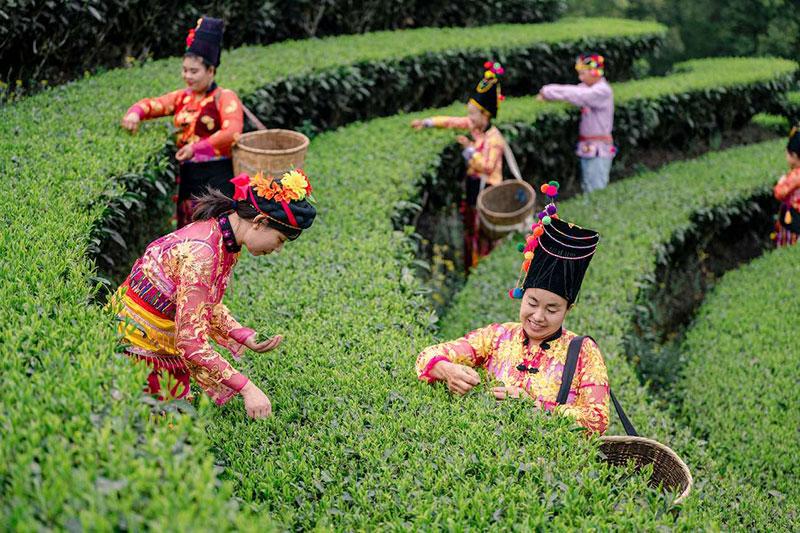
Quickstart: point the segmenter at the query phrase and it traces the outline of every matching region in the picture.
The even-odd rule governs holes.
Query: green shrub
[[[778,505],[800,500],[797,480],[800,475],[800,444],[797,437],[797,423],[800,418],[800,406],[794,396],[798,375],[799,351],[794,334],[800,329],[800,318],[791,309],[791,303],[796,297],[800,275],[800,248],[776,250],[738,270],[727,273],[704,302],[683,344],[682,356],[686,362],[680,385],[683,412],[697,433],[707,439],[713,452],[727,468],[754,485],[770,491]]]
[[[705,443],[674,423],[661,406],[647,402],[646,388],[641,386],[624,352],[625,335],[629,331],[640,286],[650,284],[659,258],[669,256],[667,247],[676,237],[694,230],[694,224],[735,216],[767,191],[785,165],[781,140],[711,154],[693,161],[671,164],[656,172],[648,173],[613,184],[604,190],[562,202],[558,209],[565,219],[598,230],[601,235],[601,244],[586,276],[580,300],[567,319],[567,327],[581,334],[590,334],[596,337],[608,363],[611,384],[641,434],[665,442],[687,461],[694,474],[699,489],[694,496],[703,513],[729,526],[760,529],[789,528],[797,511],[795,503],[773,508],[765,487],[745,484],[747,478],[725,468],[725,458],[710,455]],[[507,297],[508,289],[513,286],[521,261],[513,243],[506,243],[478,265],[443,321],[441,338],[454,338],[485,324],[515,319],[518,306]]]
[[[142,59],[182,54],[186,35],[201,13],[226,19],[225,47],[233,47],[248,43],[264,44],[282,40],[422,26],[468,26],[506,22],[530,23],[556,20],[564,11],[564,0],[504,0],[489,2],[471,0],[455,4],[448,2],[394,2],[386,0],[375,2],[316,2],[309,0],[278,3],[272,0],[205,0],[188,4],[184,2],[158,2],[150,0],[102,0],[37,2],[32,0],[13,1],[0,8],[0,64],[4,65],[0,79],[46,79],[70,77],[98,67],[119,67],[125,57]]]

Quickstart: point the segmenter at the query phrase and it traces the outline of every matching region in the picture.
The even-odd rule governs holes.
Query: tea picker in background
[[[796,243],[800,234],[800,125],[796,125],[791,129],[786,149],[786,159],[790,167],[790,171],[782,176],[774,187],[773,191],[776,199],[781,202],[776,222],[775,232],[771,237],[779,247],[789,246]]]
[[[576,60],[575,68],[581,83],[577,85],[548,84],[542,87],[538,96],[539,101],[552,100],[561,100],[583,108],[579,129],[579,140],[576,153],[580,159],[583,191],[587,193],[607,187],[612,162],[616,152],[612,135],[614,111],[613,91],[604,76],[604,57],[596,54],[580,55]]]
[[[174,114],[174,125],[179,128],[176,157],[180,164],[180,174],[177,201],[177,224],[179,229],[191,222],[194,203],[193,197],[204,193],[207,187],[219,190],[230,197],[234,193],[230,181],[233,177],[231,147],[241,134],[243,126],[243,112],[241,102],[233,91],[219,87],[214,80],[220,60],[224,24],[222,20],[210,18],[200,18],[197,27],[190,31],[186,41],[186,50],[183,61],[182,74],[186,87],[157,98],[145,98],[132,106],[121,121],[122,126],[135,134],[140,121]]]
[[[421,120],[413,120],[411,126],[416,129],[429,128],[448,128],[468,130],[472,137],[472,141],[462,134],[457,137],[457,141],[463,148],[462,154],[467,163],[467,174],[465,179],[466,197],[462,205],[464,224],[464,263],[467,270],[477,265],[481,257],[487,255],[497,243],[481,234],[479,213],[476,207],[478,195],[483,188],[502,182],[503,158],[505,141],[501,133],[492,123],[492,119],[497,117],[499,103],[503,100],[498,76],[503,74],[504,70],[499,63],[487,62],[484,66],[486,70],[484,76],[473,92],[467,105],[467,117],[434,116]]]
[[[153,367],[146,390],[163,398],[170,396],[180,398],[188,395],[190,375],[218,404],[223,404],[237,394],[242,394],[248,415],[258,418],[271,414],[271,402],[260,389],[232,367],[211,345],[211,340],[228,349],[237,360],[246,347],[257,352],[266,352],[278,346],[282,340],[281,335],[259,342],[254,331],[239,324],[221,301],[243,245],[254,256],[280,252],[286,240],[293,240],[311,226],[317,212],[307,200],[311,187],[304,173],[297,168],[279,179],[257,175],[252,179],[245,173],[232,180],[235,191],[232,200],[215,189],[198,198],[194,216],[195,222],[158,239],[149,245],[109,304],[120,319],[119,329],[124,338],[126,354]],[[170,381],[168,393],[161,391],[164,380]],[[262,302],[264,312],[269,313],[269,302]]]
[[[609,421],[609,384],[603,357],[594,341],[587,337],[580,337],[563,327],[564,320],[575,303],[585,274],[599,241],[598,233],[559,220],[555,205],[551,202],[546,206],[520,250],[525,255],[521,273],[522,286],[511,290],[511,298],[520,299],[520,322],[491,325],[471,332],[460,339],[426,348],[418,356],[415,369],[419,378],[427,382],[446,381],[451,392],[462,396],[479,383],[479,376],[472,368],[483,368],[504,386],[490,389],[497,399],[522,398],[539,408],[573,416],[579,425],[599,433],[607,429]],[[570,350],[575,356],[574,378],[562,387],[562,378]],[[558,193],[558,183],[552,182],[542,187],[542,191],[552,199]]]

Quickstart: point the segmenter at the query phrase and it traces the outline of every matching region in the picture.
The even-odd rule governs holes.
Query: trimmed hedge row
[[[727,273],[704,302],[682,346],[682,356],[686,362],[679,388],[683,403],[682,411],[698,435],[702,435],[728,468],[753,485],[771,492],[777,504],[800,500],[797,480],[800,476],[800,443],[797,424],[800,419],[800,408],[794,392],[800,375],[800,354],[795,335],[800,329],[800,317],[791,310],[791,302],[796,298],[800,276],[800,249],[796,247],[774,251],[738,270]]]
[[[790,528],[797,511],[796,503],[772,509],[773,497],[760,487],[746,484],[747,478],[725,468],[726,458],[712,455],[706,448],[706,442],[695,438],[684,428],[675,424],[659,404],[648,403],[646,388],[639,384],[634,367],[626,359],[624,348],[640,285],[649,283],[656,269],[657,258],[669,255],[666,247],[677,236],[694,230],[694,225],[716,219],[737,216],[772,186],[776,172],[785,165],[780,140],[711,154],[693,161],[671,164],[662,169],[612,184],[607,189],[562,202],[558,208],[566,219],[600,231],[602,242],[585,279],[580,301],[566,321],[570,330],[595,335],[606,358],[612,385],[640,433],[670,445],[687,461],[695,476],[697,493],[693,497],[701,507],[703,514],[728,526],[761,529]],[[496,250],[476,268],[443,321],[441,338],[454,338],[484,324],[515,319],[518,306],[507,297],[508,288],[514,284],[521,260],[512,242]],[[617,423],[611,431],[621,431]]]
[[[107,220],[109,207],[135,202],[140,191],[125,191],[123,183],[152,182],[154,188],[164,176],[166,121],[144,124],[136,139],[116,128],[123,110],[138,97],[171,89],[178,62],[169,59],[136,70],[112,72],[48,91],[0,111],[0,175],[7,177],[0,193],[0,300],[0,371],[5,389],[0,409],[0,488],[0,529],[143,529],[146,525],[158,529],[212,528],[219,530],[265,530],[271,525],[263,513],[255,516],[232,495],[230,482],[220,483],[206,432],[206,417],[213,412],[202,405],[197,414],[170,413],[163,424],[151,422],[152,401],[139,393],[145,370],[116,355],[115,331],[102,310],[90,304],[97,287],[86,251],[93,246],[91,234]],[[423,53],[425,45],[442,52],[483,30],[445,31],[446,39],[436,39],[432,33],[410,32],[420,40],[409,43],[387,34],[310,43],[288,43],[268,48],[248,48],[228,54],[222,83],[245,94],[306,64],[306,72],[390,57],[405,46],[405,54]],[[523,34],[539,27],[510,26],[503,29],[513,42],[525,42]],[[280,298],[269,317],[282,316]],[[404,118],[393,129],[409,134]],[[661,496],[645,492],[642,497],[658,502]],[[599,467],[598,476],[619,476]],[[574,436],[574,447],[589,446]],[[415,167],[414,177],[431,164]],[[329,177],[321,173],[316,185]],[[262,63],[253,62],[260,50]],[[368,153],[357,168],[361,173]],[[329,261],[334,276],[338,267]],[[643,485],[635,479],[629,486]]]
[[[421,1],[319,2],[308,0],[284,2],[257,0],[203,0],[188,5],[184,2],[157,2],[150,0],[89,0],[82,2],[62,0],[55,2],[19,1],[0,7],[0,64],[5,65],[0,80],[72,76],[102,66],[121,66],[125,58],[162,57],[181,54],[186,34],[201,13],[205,13],[226,19],[225,47],[233,47],[248,43],[270,43],[282,40],[426,26],[469,26],[507,22],[528,23],[556,20],[565,10],[565,0],[500,0],[493,2],[470,0],[458,3]]]

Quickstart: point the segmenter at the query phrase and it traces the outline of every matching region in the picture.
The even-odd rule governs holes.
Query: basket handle
[[[579,336],[571,340],[569,345],[566,359],[562,374],[562,381],[556,401],[556,403],[562,405],[566,404],[571,385],[575,372],[580,351],[584,340],[588,338],[597,344],[595,340],[590,336]],[[609,393],[613,404],[625,431],[628,436],[639,436],[634,427],[627,416],[610,388]]]
[[[522,181],[523,179],[513,152],[510,147],[508,143],[504,137],[504,148],[503,152],[505,160],[512,175],[518,180]]]

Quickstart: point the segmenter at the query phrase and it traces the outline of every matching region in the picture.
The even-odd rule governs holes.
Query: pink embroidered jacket
[[[225,247],[219,222],[215,219],[193,223],[158,239],[149,245],[137,265],[162,294],[175,303],[175,345],[182,360],[195,380],[218,404],[222,404],[242,390],[249,380],[232,367],[210,344],[210,338],[229,350],[237,360],[245,348],[243,343],[256,332],[239,324],[222,301],[232,269],[238,259],[239,253],[229,252]]]
[[[588,339],[583,342],[566,405],[555,404],[561,384],[561,378],[569,344],[576,334],[567,330],[562,330],[560,336],[537,346],[528,341],[521,324],[517,323],[491,324],[492,325],[471,332],[457,340],[428,347],[419,354],[415,367],[418,377],[422,380],[430,382],[436,381],[430,374],[432,367],[442,360],[475,368],[484,368],[492,376],[507,386],[515,386],[524,389],[537,406],[548,411],[556,411],[574,417],[578,424],[600,434],[606,431],[609,423],[609,389],[607,373],[603,357],[595,343]]]

